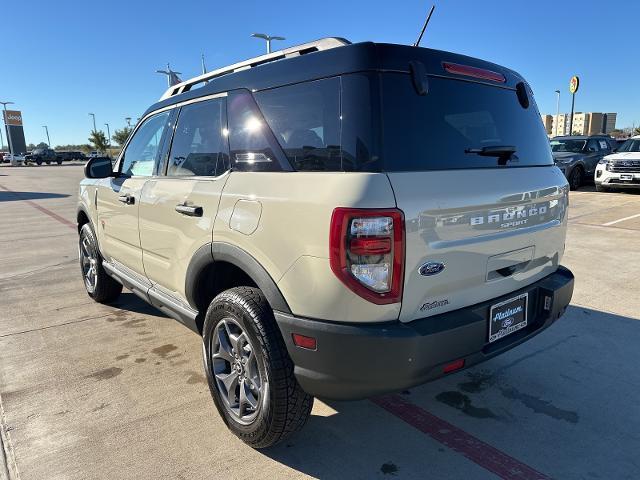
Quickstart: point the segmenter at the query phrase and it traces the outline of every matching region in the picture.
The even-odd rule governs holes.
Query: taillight
[[[336,208],[332,215],[330,233],[330,264],[333,271],[342,282],[358,295],[376,304],[387,304],[399,302],[402,294],[404,259],[404,220],[403,213],[397,209],[370,210],[364,209]]]

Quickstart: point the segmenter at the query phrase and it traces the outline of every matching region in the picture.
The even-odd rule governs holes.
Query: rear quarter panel
[[[266,270],[279,287],[294,315],[331,321],[358,322],[387,321],[397,319],[400,311],[400,304],[376,305],[361,298],[346,287],[332,272],[329,262],[329,235],[331,215],[335,207],[374,208],[395,208],[394,195],[386,175],[371,173],[277,172],[233,172],[225,186],[214,228],[213,241],[233,244],[243,249],[255,258]]]

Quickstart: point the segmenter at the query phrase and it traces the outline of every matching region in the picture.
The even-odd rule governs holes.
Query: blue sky
[[[355,42],[369,40],[406,44],[414,42],[431,2],[425,1],[324,0],[320,2],[284,1],[131,1],[14,0],[0,3],[0,16],[3,20],[3,44],[0,59],[0,100],[12,100],[23,114],[27,142],[47,141],[42,125],[48,125],[52,144],[85,143],[92,126],[88,112],[95,112],[99,129],[109,122],[112,131],[125,125],[125,117],[138,117],[166,89],[166,78],[154,72],[169,62],[185,79],[200,73],[200,55],[204,53],[209,70],[263,53],[264,42],[249,37],[254,30],[288,37],[275,45],[288,46],[326,36],[343,36]],[[576,98],[576,111],[618,111],[618,128],[640,124],[640,75],[639,48],[640,1],[635,0],[527,1],[436,0],[436,10],[422,45],[475,56],[513,68],[525,76],[531,85],[542,113],[555,113],[555,89],[561,89],[561,111],[570,110],[569,79],[574,73],[581,76],[581,89]]]

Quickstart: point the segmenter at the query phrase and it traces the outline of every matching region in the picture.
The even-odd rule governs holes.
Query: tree
[[[105,152],[108,147],[108,141],[104,132],[102,131],[92,131],[88,139],[91,144],[92,144],[96,151],[101,152]]]
[[[640,127],[636,127],[634,133],[634,135],[640,135]]]
[[[41,143],[37,144],[35,148],[40,149],[49,148],[49,146],[48,144],[44,142],[39,142]]]
[[[114,135],[113,133],[112,138],[118,145],[123,146],[126,141],[131,133],[133,128],[126,126],[124,128],[117,130],[115,130]]]
[[[55,147],[55,150],[64,151],[82,151],[87,152],[91,151],[92,147],[90,145],[86,144],[66,144],[64,145],[59,145]]]

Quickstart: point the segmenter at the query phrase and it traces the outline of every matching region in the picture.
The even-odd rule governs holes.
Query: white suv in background
[[[595,178],[595,183],[597,191],[611,191],[617,189],[624,189],[635,188],[640,189],[640,135],[629,138],[615,153],[603,158],[596,167]]]

